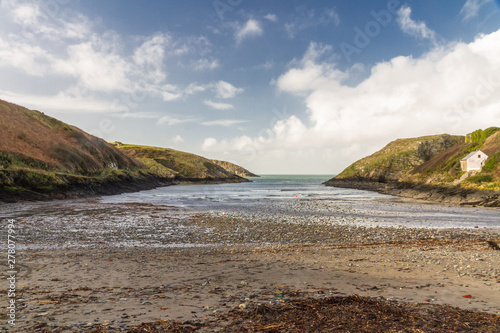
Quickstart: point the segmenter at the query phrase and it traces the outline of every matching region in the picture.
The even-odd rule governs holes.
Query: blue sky
[[[174,148],[236,163],[258,173],[337,173],[354,161],[379,149],[393,139],[442,133],[463,134],[477,129],[500,125],[500,2],[491,0],[423,1],[284,1],[216,0],[196,1],[54,0],[36,1],[0,0],[0,98],[47,113],[107,140]]]

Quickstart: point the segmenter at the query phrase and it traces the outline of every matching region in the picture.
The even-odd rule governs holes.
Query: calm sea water
[[[387,198],[387,196],[372,192],[347,189],[340,189],[324,186],[322,183],[333,177],[328,175],[264,175],[260,177],[247,178],[252,181],[248,183],[206,185],[181,185],[164,187],[151,190],[104,197],[102,202],[113,203],[129,203],[133,202],[148,203],[191,208],[204,208],[215,209],[237,205],[257,204],[269,200],[286,200],[307,198],[312,199],[341,198],[355,200],[369,200],[377,198]]]
[[[21,248],[73,248],[103,246],[204,246],[196,241],[196,234],[211,234],[212,228],[203,228],[190,222],[192,218],[202,213],[244,219],[246,223],[257,223],[298,224],[309,228],[318,225],[339,225],[373,227],[460,228],[489,227],[491,232],[500,234],[500,210],[425,203],[364,191],[334,188],[322,185],[330,176],[268,176],[252,178],[252,183],[208,185],[182,185],[159,188],[153,190],[103,197],[96,202],[96,198],[45,202],[25,202],[0,205],[0,220],[14,219],[19,232],[17,246]],[[168,209],[156,209],[159,205]],[[238,232],[245,233],[244,228]]]
[[[327,187],[321,183],[333,177],[329,175],[264,175],[258,178],[248,178],[253,182],[247,183],[208,185],[180,185],[158,188],[153,190],[103,197],[102,203],[147,203],[228,214],[236,214],[253,218],[266,217],[275,217],[306,218],[313,223],[347,223],[369,226],[395,226],[441,228],[463,228],[486,227],[500,228],[500,210],[461,207],[452,205],[423,203],[368,191]]]

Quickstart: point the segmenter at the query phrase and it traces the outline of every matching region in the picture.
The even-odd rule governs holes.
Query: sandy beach
[[[101,331],[128,331],[141,324],[161,320],[200,323],[209,322],[232,310],[247,311],[262,304],[277,305],[299,299],[349,295],[368,296],[403,303],[446,305],[500,315],[500,251],[493,249],[486,241],[500,242],[499,228],[454,229],[368,228],[346,225],[311,226],[307,221],[285,225],[266,220],[256,225],[242,218],[217,214],[195,214],[188,218],[179,219],[178,223],[196,226],[197,230],[211,230],[186,236],[199,239],[200,244],[185,246],[118,246],[100,241],[83,247],[28,248],[18,251],[19,268],[16,330],[21,331]],[[172,208],[143,205],[122,205],[122,213],[138,217],[172,215]],[[52,235],[54,245],[73,235],[68,233],[53,234],[39,227],[40,235]],[[117,205],[96,207],[91,208],[105,214],[117,210]],[[6,313],[2,313],[3,329],[8,329]],[[5,289],[1,296],[1,302],[8,302]],[[202,331],[219,331],[206,326]]]

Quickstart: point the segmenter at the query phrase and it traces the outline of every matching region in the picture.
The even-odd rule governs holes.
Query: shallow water
[[[209,185],[181,185],[165,187],[147,191],[103,197],[101,203],[150,203],[156,205],[164,205],[251,217],[266,217],[286,216],[290,218],[307,218],[316,223],[349,223],[365,226],[392,226],[438,228],[451,228],[500,227],[500,210],[464,207],[453,205],[424,203],[368,191],[328,187],[321,184],[332,177],[319,175],[307,176],[269,175],[251,179],[251,183]]]
[[[391,239],[393,231],[383,227],[423,228],[427,230],[456,229],[453,233],[474,231],[478,228],[500,233],[500,210],[423,203],[372,192],[328,187],[321,184],[330,176],[293,177],[289,176],[269,176],[253,179],[252,183],[210,185],[182,185],[159,188],[154,190],[103,197],[99,199],[66,200],[41,203],[0,204],[0,220],[14,219],[18,233],[17,249],[81,248],[117,246],[122,247],[175,247],[241,243],[303,243],[352,241],[353,238],[340,239],[338,235],[350,235],[356,238],[356,232],[360,232],[359,237],[374,237],[373,239]],[[427,237],[418,230],[418,237]],[[366,227],[373,230],[366,233]]]

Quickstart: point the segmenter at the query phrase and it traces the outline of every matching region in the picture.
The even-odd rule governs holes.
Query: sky
[[[278,0],[274,1],[254,0],[148,0],[46,0],[40,1],[0,0],[0,99],[41,111],[109,141],[173,148],[235,163],[259,174],[336,174],[355,161],[378,150],[394,139],[446,133],[464,135],[477,129],[500,125],[500,0],[386,0],[320,1]]]

